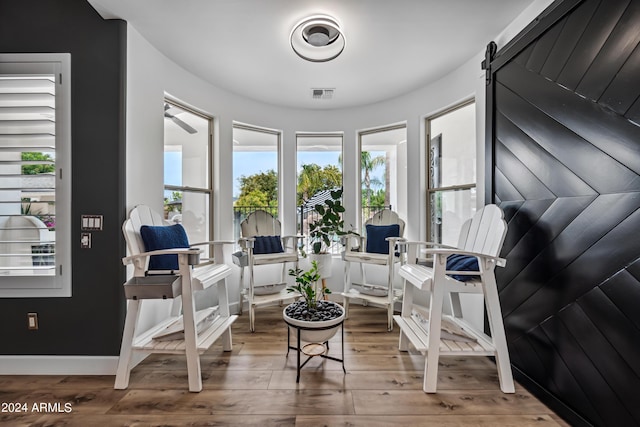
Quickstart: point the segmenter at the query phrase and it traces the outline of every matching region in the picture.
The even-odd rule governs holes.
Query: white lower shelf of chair
[[[369,302],[374,304],[385,305],[389,305],[389,297],[385,295],[386,296],[378,296],[365,294],[358,291],[354,289],[350,289],[349,292],[344,292],[340,293],[343,297],[350,298],[355,298],[365,300]],[[394,301],[399,301],[402,297],[402,291],[398,290],[394,290]]]
[[[462,320],[451,316],[446,316],[448,320],[464,329],[469,338],[476,340],[472,342],[469,342],[445,339],[440,339],[439,351],[442,356],[456,356],[460,355],[467,356],[491,356],[495,355],[495,348],[489,336],[475,329]],[[414,347],[419,351],[424,354],[429,351],[429,334],[416,318],[396,315],[393,319]]]
[[[133,345],[133,349],[143,351],[160,353],[179,354],[185,353],[186,347],[184,339],[170,340],[155,340],[151,337],[176,321],[179,317],[171,317],[138,336],[134,340]],[[200,354],[205,351],[237,320],[237,315],[232,315],[228,316],[218,316],[212,323],[198,334],[197,339],[197,349]],[[207,308],[207,310],[215,311],[216,307]]]
[[[302,296],[295,292],[290,292],[286,290],[282,290],[276,293],[268,294],[254,295],[253,301],[253,305],[259,305],[272,303],[276,301],[284,301],[293,299]]]

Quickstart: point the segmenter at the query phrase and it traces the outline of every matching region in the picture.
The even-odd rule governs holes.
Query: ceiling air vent
[[[312,89],[312,98],[315,99],[332,99],[334,92],[335,89],[331,88],[316,88]]]

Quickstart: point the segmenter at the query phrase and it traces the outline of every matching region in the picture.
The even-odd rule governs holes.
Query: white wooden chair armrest
[[[226,258],[224,253],[223,246],[228,245],[235,245],[235,241],[227,241],[217,240],[215,241],[211,241],[201,242],[190,244],[192,248],[199,246],[213,246],[213,258],[200,258],[201,263],[211,263],[226,264]]]
[[[419,258],[424,259],[424,254],[421,252],[425,250],[419,251],[418,249],[423,247],[427,248],[432,247],[441,247],[447,249],[457,249],[457,248],[439,243],[417,240],[408,240],[404,239],[398,242],[398,248],[401,253],[407,252],[407,264],[416,264]]]
[[[399,237],[388,237],[384,239],[388,242],[388,247],[389,251],[388,256],[389,256],[388,261],[391,265],[393,264],[394,260],[396,257],[396,252],[400,253],[400,254],[404,252],[399,247],[397,251],[396,249],[396,243],[397,243],[406,239]],[[401,260],[403,259],[402,257]]]
[[[285,252],[293,252],[297,250],[297,244],[299,240],[304,238],[304,236],[300,235],[288,235],[286,236],[281,236],[281,238]]]
[[[219,240],[221,241],[209,241],[194,243],[190,243],[191,248],[192,247],[196,246],[215,245],[224,245],[229,244],[233,245],[236,243],[233,241],[223,241]]]
[[[306,237],[303,235],[288,235],[286,236],[281,236],[282,241],[283,240],[300,239]]]
[[[402,242],[406,241],[406,239],[401,237],[389,237],[385,238],[385,240],[390,242],[390,246],[392,242],[394,245],[400,242]]]
[[[344,235],[345,241],[346,239],[345,246],[345,250],[348,252],[357,249],[358,252],[362,252],[366,246],[366,237],[354,232],[348,232]],[[358,240],[358,245],[356,249],[353,245],[353,241]]]
[[[409,264],[416,264],[418,260],[425,260],[425,258],[430,258],[433,254],[432,250],[437,249],[456,251],[451,253],[459,253],[460,249],[456,248],[456,247],[428,241],[416,241],[402,240],[397,242],[400,252],[407,252],[407,258],[406,262]],[[420,247],[426,247],[424,248],[419,251]]]
[[[255,238],[253,237],[241,237],[238,241],[239,244],[242,249],[246,249],[253,248],[255,243]]]
[[[497,266],[504,267],[506,264],[506,259],[502,258],[479,253],[461,250],[459,249],[438,248],[436,249],[426,249],[427,254],[433,254],[452,255],[457,254],[477,257],[480,261],[485,262],[495,262]]]
[[[406,246],[412,245],[423,246],[428,246],[441,248],[448,249],[458,249],[454,246],[446,245],[445,244],[427,241],[411,241],[404,239],[400,240],[397,245]]]
[[[136,260],[156,255],[172,255],[174,254],[180,256],[198,255],[203,251],[199,249],[187,248],[175,248],[173,249],[168,249],[158,250],[146,252],[142,252],[138,254],[132,255],[122,258],[123,264],[127,265],[132,263]]]
[[[340,235],[340,244],[344,247],[346,247],[348,243],[349,238],[352,236],[357,236],[357,234],[350,232],[345,232],[344,234]]]
[[[344,232],[343,236],[348,237],[354,237],[359,238],[364,237],[354,231],[347,231],[345,232]]]

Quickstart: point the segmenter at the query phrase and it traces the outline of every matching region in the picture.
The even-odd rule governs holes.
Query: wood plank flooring
[[[386,315],[383,309],[353,305],[345,325],[345,375],[339,362],[314,358],[302,369],[300,383],[296,384],[296,354],[292,351],[286,358],[287,346],[286,327],[282,320],[280,306],[257,309],[256,333],[248,332],[248,316],[243,314],[233,326],[233,351],[225,354],[219,344],[215,344],[201,358],[204,391],[195,394],[188,391],[185,357],[173,355],[151,355],[132,371],[128,390],[113,390],[115,376],[0,376],[0,402],[21,402],[27,404],[27,411],[21,414],[0,412],[0,425],[13,426],[241,426],[442,426],[446,427],[473,426],[568,426],[560,418],[518,384],[514,395],[500,393],[495,365],[485,357],[453,357],[441,359],[438,381],[438,394],[425,394],[422,390],[424,359],[418,352],[401,353],[397,350],[398,329],[386,333]],[[331,340],[329,354],[340,357],[340,333]],[[43,403],[50,407],[33,410]]]

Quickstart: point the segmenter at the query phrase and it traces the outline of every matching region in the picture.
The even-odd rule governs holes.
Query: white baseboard
[[[229,312],[232,314],[239,314],[239,311],[240,305],[238,302],[234,302],[229,304]],[[243,304],[243,312],[247,310],[248,308],[248,304]]]
[[[115,375],[118,362],[118,356],[60,356],[16,355],[14,356],[0,356],[0,375]],[[135,353],[133,356],[133,367],[146,358],[147,354]]]

